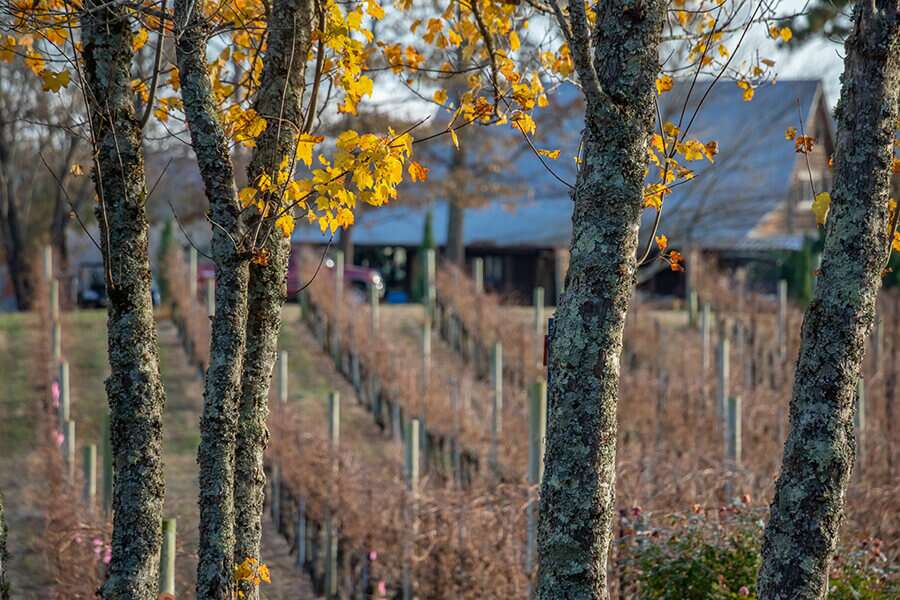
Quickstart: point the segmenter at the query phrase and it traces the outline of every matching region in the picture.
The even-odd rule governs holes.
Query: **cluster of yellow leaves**
[[[360,134],[353,130],[346,130],[338,136],[334,156],[330,159],[320,153],[316,159],[319,166],[312,167],[313,149],[325,138],[306,134],[299,137],[294,160],[285,157],[277,173],[261,175],[254,184],[239,191],[239,199],[244,208],[253,205],[265,217],[276,216],[275,226],[288,238],[294,230],[293,208],[304,211],[309,222],[317,222],[321,230],[333,233],[340,227],[349,227],[354,221],[354,210],[359,201],[378,207],[397,197],[397,188],[403,180],[403,170],[407,163],[410,178],[414,181],[425,180],[429,174],[427,168],[411,160],[413,137],[408,133],[397,134],[391,129],[385,137],[372,134]],[[292,178],[293,166],[297,160],[309,167],[309,175],[301,179]]]
[[[248,584],[257,587],[263,582],[267,583],[271,583],[271,579],[269,569],[266,565],[251,557],[248,557],[239,564],[234,566],[234,581],[238,584]],[[245,597],[245,593],[239,589],[236,594],[239,599]]]
[[[718,143],[714,141],[703,143],[695,139],[683,139],[679,128],[671,122],[663,124],[662,133],[652,134],[648,151],[649,164],[656,168],[657,177],[644,187],[644,206],[660,209],[665,197],[672,193],[672,185],[679,180],[685,181],[694,178],[693,170],[682,165],[679,160],[689,161],[707,160],[712,163],[718,151]]]
[[[0,61],[10,63],[19,55],[23,56],[24,63],[27,68],[40,78],[43,91],[48,92],[58,92],[69,85],[71,81],[71,72],[67,69],[53,70],[47,67],[46,60],[40,51],[35,47],[33,35],[22,35],[18,39],[12,35],[0,35]],[[52,29],[53,32],[60,31],[53,37],[64,41],[68,31]]]
[[[780,27],[771,26],[768,31],[769,35],[772,39],[779,40],[785,43],[789,42],[792,38],[793,34],[792,30],[788,27]]]

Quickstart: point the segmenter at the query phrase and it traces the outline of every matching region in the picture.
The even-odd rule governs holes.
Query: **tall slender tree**
[[[166,399],[160,379],[158,345],[152,305],[148,241],[149,228],[146,212],[147,189],[145,183],[141,125],[136,115],[132,86],[132,16],[127,5],[97,0],[86,0],[81,15],[84,78],[94,155],[94,184],[99,201],[96,209],[108,294],[108,348],[110,375],[105,384],[109,402],[114,475],[112,557],[101,593],[107,599],[154,600],[157,596],[164,485],[161,456],[163,407]]]
[[[586,102],[581,169],[574,187],[573,232],[565,290],[555,316],[555,334],[551,343],[549,402],[550,406],[538,538],[540,560],[538,596],[545,600],[607,598],[606,567],[614,507],[619,363],[627,307],[634,283],[639,225],[644,203],[644,184],[647,149],[654,122],[654,83],[659,70],[658,53],[666,7],[662,0],[601,2],[592,28],[580,2],[570,3],[568,19],[557,6],[558,21],[566,35]]]
[[[212,224],[212,257],[215,263],[215,314],[212,323],[209,366],[206,373],[198,455],[200,488],[200,536],[197,578],[197,597],[204,599],[231,600],[234,586],[232,562],[235,547],[234,468],[238,421],[238,402],[245,337],[249,254],[244,248],[244,232],[228,139],[221,123],[207,61],[208,38],[213,28],[202,7],[195,7],[193,0],[176,0],[174,10],[176,29],[176,51],[184,110],[191,136],[191,144],[197,158],[209,205],[209,218]]]
[[[258,215],[256,227],[264,226],[263,252],[266,259],[250,265],[246,353],[244,357],[239,406],[240,420],[237,446],[235,492],[237,515],[235,559],[259,558],[265,483],[263,456],[268,438],[266,425],[268,395],[276,354],[281,321],[281,311],[286,298],[286,278],[291,239],[280,235],[270,221],[259,220],[264,215]],[[302,104],[307,57],[309,53],[314,16],[312,0],[274,0],[269,17],[269,31],[260,87],[255,100],[255,111],[271,122],[258,139],[248,171],[248,182],[258,182],[263,174],[278,172],[282,163],[294,161],[300,134],[309,131]],[[278,197],[275,204],[281,210],[281,201]],[[314,103],[307,110],[314,111]]]
[[[894,220],[890,217],[889,198],[892,151],[900,101],[900,3],[896,0],[857,1],[853,11],[854,24],[847,40],[841,97],[836,110],[837,126],[834,173],[821,270],[813,298],[806,310],[790,408],[790,428],[764,538],[762,566],[759,575],[759,597],[769,600],[812,600],[825,598],[828,587],[828,569],[835,550],[844,509],[844,498],[855,457],[853,418],[856,386],[863,358],[865,342],[874,321],[877,295],[893,238]]]

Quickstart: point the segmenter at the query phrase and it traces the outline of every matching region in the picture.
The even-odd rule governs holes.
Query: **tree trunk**
[[[555,332],[551,345],[546,462],[541,492],[538,543],[540,557],[538,591],[541,600],[608,599],[606,567],[614,507],[619,366],[626,312],[633,288],[647,144],[653,126],[655,82],[658,66],[657,52],[666,5],[655,0],[637,6],[626,0],[600,3],[593,35],[593,65],[583,61],[579,73],[587,100],[582,163],[574,189],[573,236],[566,288],[555,316]],[[586,18],[569,46],[588,48]]]
[[[18,310],[30,310],[33,300],[33,287],[31,265],[28,259],[22,222],[19,217],[18,207],[14,194],[14,188],[10,174],[10,164],[8,160],[8,146],[0,140],[0,181],[6,182],[2,191],[3,198],[0,207],[0,223],[6,264]]]
[[[888,198],[892,148],[900,94],[900,3],[896,0],[859,1],[854,11],[854,28],[847,41],[842,93],[837,109],[837,133],[832,198],[819,281],[804,318],[790,410],[790,431],[785,444],[782,466],[764,537],[763,561],[759,576],[759,597],[769,600],[812,600],[826,597],[829,565],[835,550],[842,518],[844,496],[855,458],[853,417],[855,389],[860,373],[865,341],[874,322],[876,299],[888,251]]]
[[[448,261],[457,266],[464,267],[465,259],[465,248],[463,231],[464,227],[465,208],[458,202],[453,199],[447,200],[448,206],[448,217],[447,234],[446,257]]]
[[[148,223],[145,210],[146,193],[140,124],[135,117],[131,80],[131,19],[127,7],[98,0],[87,0],[82,17],[83,56],[95,157],[94,183],[100,201],[97,211],[108,294],[108,346],[110,375],[106,382],[110,413],[114,473],[112,557],[101,593],[105,599],[154,600],[157,596],[164,485],[161,456],[162,419],[165,397],[160,380],[158,346],[151,297],[151,278],[148,253]]]
[[[177,0],[175,4],[175,22],[184,25],[178,35],[176,52],[181,82],[181,92],[193,147],[204,183],[212,226],[212,255],[215,265],[215,314],[212,324],[209,367],[206,373],[203,410],[200,425],[201,440],[198,454],[200,493],[200,536],[197,578],[197,597],[206,600],[230,600],[233,596],[233,560],[235,547],[234,470],[240,382],[246,330],[248,271],[249,260],[237,245],[244,238],[228,140],[219,121],[206,58],[208,24],[201,10],[192,9],[193,0]]]
[[[269,389],[275,359],[281,320],[281,310],[286,297],[286,280],[290,241],[274,229],[264,237],[264,246],[268,253],[268,265],[252,264],[250,270],[246,343],[242,374],[236,459],[235,499],[236,519],[235,559],[259,558],[265,483],[263,456],[268,438],[266,424]],[[269,124],[257,141],[257,146],[248,169],[248,181],[255,182],[261,173],[275,174],[284,156],[294,156],[297,137],[303,125],[302,99],[306,60],[309,51],[313,8],[312,0],[274,0],[270,15],[270,28],[261,84],[256,103],[256,112],[268,119]],[[242,590],[251,593],[256,598],[257,590]]]

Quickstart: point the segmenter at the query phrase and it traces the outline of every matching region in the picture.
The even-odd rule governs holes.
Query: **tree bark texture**
[[[131,90],[132,30],[128,8],[122,5],[109,5],[101,0],[87,0],[82,17],[83,56],[95,157],[94,184],[100,202],[96,208],[108,293],[108,347],[110,375],[105,384],[109,401],[114,474],[112,557],[101,593],[105,599],[154,600],[157,596],[164,485],[161,456],[162,419],[165,397],[160,378],[157,336],[152,306],[146,207],[146,194],[141,129],[134,112],[134,98]]]
[[[659,69],[657,54],[665,10],[663,1],[615,0],[599,4],[595,31],[589,35],[587,21],[571,3],[572,27],[569,44],[585,53],[575,58],[587,102],[582,162],[573,193],[573,237],[565,290],[556,313],[549,369],[549,397],[545,471],[541,489],[538,543],[539,556],[538,595],[541,600],[608,599],[606,568],[614,506],[619,365],[627,306],[633,289],[647,145],[654,117],[654,81]]]
[[[900,96],[900,3],[896,0],[876,0],[872,2],[858,2],[854,10],[854,27],[847,41],[841,97],[836,111],[837,127],[833,189],[819,281],[805,315],[801,333],[801,344],[790,405],[790,430],[784,448],[783,461],[764,537],[763,560],[759,576],[759,597],[768,600],[812,600],[826,597],[829,565],[836,548],[843,510],[844,498],[855,457],[853,418],[856,383],[860,375],[865,342],[874,322],[876,299],[888,251],[888,201],[892,148]]]
[[[276,353],[281,321],[281,310],[286,297],[286,280],[290,243],[269,221],[263,221],[264,247],[268,253],[268,264],[250,264],[246,342],[240,396],[235,488],[236,528],[235,560],[259,557],[265,484],[263,456],[268,439],[267,423],[269,390]],[[306,58],[309,52],[313,12],[313,0],[274,0],[269,19],[269,34],[260,89],[255,104],[256,112],[268,121],[268,125],[259,138],[248,171],[248,181],[255,182],[262,173],[275,174],[284,156],[294,157],[297,137],[302,130],[304,118],[302,107]]]
[[[197,598],[213,600],[231,600],[233,593],[233,561],[235,545],[234,471],[241,373],[246,330],[248,272],[249,258],[238,245],[244,239],[228,139],[220,123],[207,63],[208,21],[198,6],[192,8],[193,0],[177,0],[175,4],[175,23],[184,24],[178,36],[176,52],[181,82],[181,92],[193,148],[197,158],[209,205],[209,218],[213,221],[211,247],[215,268],[215,313],[212,324],[209,367],[206,373],[203,410],[200,425],[201,440],[198,452],[200,499],[200,536],[197,578]]]

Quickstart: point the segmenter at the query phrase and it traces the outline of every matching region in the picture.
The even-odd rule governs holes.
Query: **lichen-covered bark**
[[[233,570],[235,514],[234,505],[234,468],[239,396],[247,312],[248,257],[237,244],[243,243],[243,230],[239,217],[241,210],[237,195],[228,140],[219,121],[206,58],[208,21],[192,0],[177,0],[175,4],[175,22],[182,25],[177,37],[176,53],[181,83],[181,93],[193,147],[204,183],[212,226],[212,255],[215,265],[215,315],[212,323],[209,364],[205,381],[203,411],[200,424],[201,440],[198,454],[200,498],[200,541],[198,554],[197,597],[202,599],[231,600],[233,593]]]
[[[151,277],[148,252],[148,224],[145,205],[146,195],[141,129],[134,113],[134,99],[131,88],[131,18],[125,6],[97,0],[88,0],[81,18],[84,66],[95,157],[94,184],[100,201],[96,209],[108,289],[108,351],[111,376],[105,381],[110,410],[111,442],[114,470],[112,557],[101,593],[105,599],[156,599],[164,487],[161,456],[162,416],[165,400],[159,372],[158,344],[151,299]]]
[[[619,365],[626,311],[633,286],[647,144],[653,123],[653,83],[658,70],[657,54],[665,6],[659,1],[614,0],[600,3],[593,35],[593,67],[582,60],[580,73],[587,101],[582,162],[574,190],[573,233],[570,263],[564,293],[555,316],[555,328],[551,350],[547,440],[538,532],[539,570],[538,595],[542,600],[607,599],[606,566],[614,507],[615,467]],[[573,27],[576,44],[584,33]],[[597,77],[592,85],[585,77]]]
[[[267,403],[281,321],[281,310],[286,297],[286,280],[290,241],[276,230],[269,233],[270,223],[264,222],[262,229],[269,264],[252,264],[250,270],[246,340],[240,396],[235,489],[236,527],[235,561],[259,557],[265,483],[263,456],[268,438],[266,423],[268,412]],[[261,173],[273,175],[284,157],[294,156],[296,140],[303,124],[302,100],[306,59],[309,53],[313,5],[312,0],[274,0],[269,17],[269,34],[260,89],[255,104],[256,111],[269,121],[258,142],[248,170],[248,181],[256,181]],[[243,590],[256,595],[256,590]]]
[[[847,42],[841,97],[837,109],[837,136],[831,209],[827,225],[821,273],[812,301],[806,310],[790,408],[790,429],[763,542],[763,561],[759,576],[759,597],[768,600],[812,600],[826,597],[830,559],[834,554],[842,518],[844,497],[856,453],[853,428],[854,392],[864,353],[864,343],[874,321],[876,297],[888,250],[888,199],[891,156],[900,95],[900,3],[896,0],[859,1],[854,10],[854,28]]]

